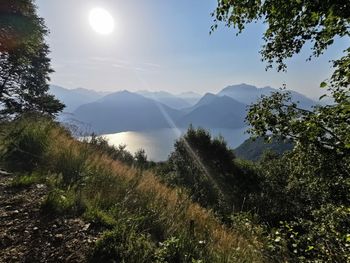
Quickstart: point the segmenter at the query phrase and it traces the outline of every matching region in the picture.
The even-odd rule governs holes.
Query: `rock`
[[[83,228],[83,231],[87,231],[89,228],[91,224],[90,223],[86,224]]]

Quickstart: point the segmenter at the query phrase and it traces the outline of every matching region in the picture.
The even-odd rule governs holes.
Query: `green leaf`
[[[323,81],[322,83],[321,81],[320,88],[324,88],[327,87],[327,83]]]

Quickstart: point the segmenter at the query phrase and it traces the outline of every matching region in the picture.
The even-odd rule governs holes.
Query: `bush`
[[[91,257],[91,262],[128,262],[149,263],[154,262],[155,245],[152,241],[149,236],[143,233],[137,233],[135,230],[131,229],[126,225],[118,225],[112,230],[104,233],[102,237],[97,242]]]
[[[87,166],[87,160],[89,155],[88,148],[85,146],[79,148],[75,145],[70,145],[70,146],[61,150],[56,157],[54,161],[54,169],[56,173],[61,175],[62,183],[65,187],[69,186],[73,186],[79,184],[83,184],[87,177],[89,173]]]
[[[45,158],[51,138],[49,133],[53,124],[46,120],[41,119],[36,121],[18,120],[11,124],[10,130],[4,139],[5,151],[3,158],[5,163],[11,170],[22,171],[32,171],[42,165],[45,165]]]
[[[349,231],[350,221],[350,208],[341,206],[337,207],[331,205],[327,205],[312,213],[312,218],[309,219],[301,218],[295,221],[287,222],[281,222],[281,226],[270,235],[270,242],[269,251],[271,255],[275,255],[279,252],[285,255],[289,255],[292,262],[349,262],[350,258],[350,235]]]
[[[117,223],[117,221],[110,215],[108,213],[101,210],[96,207],[91,207],[87,209],[87,210],[84,214],[84,218],[93,224],[95,227],[100,228],[113,228]]]
[[[49,215],[57,215],[70,214],[79,215],[83,213],[86,208],[86,206],[80,195],[75,193],[74,191],[66,191],[60,190],[56,188],[50,192],[42,204],[42,211]]]

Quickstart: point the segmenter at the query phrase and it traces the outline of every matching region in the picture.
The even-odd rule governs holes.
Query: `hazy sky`
[[[44,18],[51,33],[48,38],[51,50],[52,64],[55,72],[52,76],[52,83],[69,88],[85,87],[89,89],[114,91],[127,89],[132,91],[145,89],[152,90],[164,90],[175,93],[186,91],[193,91],[201,93],[218,91],[228,85],[242,83],[249,83],[259,87],[270,86],[277,88],[286,83],[288,88],[296,90],[314,98],[320,95],[319,83],[329,77],[332,65],[327,61],[341,56],[342,52],[349,44],[349,39],[340,40],[320,58],[307,62],[309,49],[288,61],[288,73],[278,73],[273,69],[265,72],[266,63],[261,61],[259,50],[263,42],[261,40],[264,27],[261,23],[253,24],[240,36],[236,37],[234,29],[222,27],[213,34],[209,35],[212,18],[210,14],[215,8],[217,0],[49,0],[36,0],[40,15]],[[95,7],[100,7],[109,11],[115,20],[115,30],[111,35],[103,36],[94,32],[89,23],[89,11]]]

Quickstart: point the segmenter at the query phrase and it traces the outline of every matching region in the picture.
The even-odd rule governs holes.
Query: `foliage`
[[[82,200],[79,195],[75,192],[71,190],[65,190],[54,188],[48,195],[42,204],[42,211],[48,215],[66,215],[66,214],[70,215],[74,214],[75,215],[79,215],[83,213],[86,208],[85,204]]]
[[[35,112],[49,115],[53,115],[62,110],[64,106],[51,95],[47,93],[49,87],[47,82],[49,79],[49,74],[53,72],[50,66],[50,60],[48,57],[49,49],[44,39],[48,32],[42,19],[37,16],[35,6],[31,0],[23,0],[19,1],[8,1],[8,3],[2,3],[0,7],[1,11],[0,50],[0,119],[4,119],[30,112]]]
[[[313,44],[312,48],[314,56],[320,56],[338,37],[349,37],[350,19],[350,5],[348,0],[317,1],[310,0],[304,1],[297,0],[287,1],[270,0],[272,1],[230,0],[218,0],[218,4],[217,8],[213,14],[214,20],[213,30],[218,27],[218,22],[223,21],[228,26],[232,26],[238,29],[238,33],[242,32],[246,25],[255,21],[262,20],[266,26],[266,30],[264,34],[264,39],[265,43],[261,52],[264,60],[267,60],[270,67],[275,61],[278,65],[278,70],[282,70],[286,69],[285,60],[300,52],[303,46],[309,41]],[[346,67],[341,68],[346,69]]]
[[[93,133],[89,142],[92,145],[97,149],[103,152],[111,157],[112,159],[120,161],[128,165],[132,165],[134,161],[134,158],[131,153],[126,150],[126,145],[120,145],[117,147],[109,145],[108,140],[101,136],[97,136],[97,135]]]
[[[350,95],[350,50],[348,47],[343,57],[333,62],[334,72],[330,80],[321,83],[321,88],[327,88],[335,104],[315,107],[311,110],[300,109],[296,103],[292,102],[288,93],[275,93],[268,97],[263,97],[250,107],[247,120],[251,126],[250,132],[255,136],[276,136],[286,139],[291,139],[295,144],[293,151],[280,158],[265,156],[258,166],[260,182],[259,192],[252,193],[249,203],[262,222],[275,228],[270,235],[269,255],[273,261],[309,262],[348,262],[350,254],[348,240],[350,209]],[[215,22],[225,21],[227,26],[237,27],[240,34],[246,24],[262,19],[267,26],[264,36],[265,44],[261,52],[269,67],[276,62],[279,70],[286,70],[285,60],[300,52],[303,46],[310,40],[314,56],[320,56],[337,38],[350,36],[350,1],[276,1],[235,1],[219,0],[215,14]],[[214,23],[213,30],[218,26]]]
[[[287,151],[292,150],[293,146],[292,142],[288,140],[283,140],[279,138],[275,137],[270,138],[270,140],[266,140],[266,139],[262,137],[256,138],[249,138],[238,147],[234,151],[237,157],[237,158],[241,158],[246,160],[257,161],[263,156],[266,151],[272,152],[276,154],[281,155]]]
[[[11,186],[16,187],[25,187],[30,186],[34,184],[43,183],[45,182],[45,180],[40,174],[36,173],[31,173],[33,174],[28,174],[20,175],[16,176],[11,183]]]
[[[141,170],[142,171],[146,168],[148,163],[147,161],[147,157],[146,153],[144,149],[139,149],[134,155],[134,163],[135,167]]]
[[[271,234],[269,249],[271,255],[277,255],[281,253],[288,253],[293,262],[348,262],[350,258],[350,247],[349,222],[350,209],[343,206],[336,207],[331,205],[326,205],[313,212],[310,218],[299,218],[295,221],[287,222],[282,222],[278,230]],[[283,250],[286,246],[286,251]]]
[[[48,131],[52,128],[52,124],[32,116],[28,121],[24,119],[20,121],[6,125],[5,126],[9,131],[3,139],[3,146],[6,148],[2,154],[5,165],[14,170],[20,170],[31,171],[43,164],[48,148],[50,137],[49,139]]]
[[[134,229],[127,228],[125,224],[121,226],[118,226],[112,230],[104,233],[103,237],[98,241],[96,245],[92,255],[91,262],[108,262],[112,261],[121,262],[137,262],[144,263],[153,262],[154,244],[151,240],[149,236],[141,233],[137,233]]]
[[[120,259],[121,262],[143,262],[171,262],[175,260],[182,262],[262,262],[259,238],[242,237],[239,233],[222,225],[211,212],[192,202],[183,190],[176,188],[172,189],[159,182],[156,176],[150,171],[143,171],[142,175],[138,170],[114,160],[94,145],[87,142],[74,140],[68,132],[48,119],[21,119],[13,121],[4,134],[5,137],[18,127],[23,127],[24,123],[29,127],[35,127],[40,130],[39,126],[47,127],[48,144],[41,163],[35,167],[34,172],[47,175],[46,180],[50,191],[42,205],[42,213],[59,216],[81,215],[84,219],[89,221],[96,230],[104,232],[92,252],[92,259],[97,262]],[[6,152],[8,144],[2,146]],[[235,250],[238,245],[241,250]]]
[[[226,215],[233,211],[240,211],[247,195],[257,185],[254,178],[255,173],[247,173],[234,162],[235,157],[233,151],[227,147],[226,143],[222,137],[212,138],[209,132],[201,128],[195,129],[191,126],[185,135],[175,142],[175,150],[170,156],[167,164],[163,167],[161,172],[165,181],[171,185],[184,187],[188,189],[193,199],[206,207],[213,208],[222,215]]]
[[[304,146],[312,145],[321,151],[327,152],[331,151],[341,157],[349,154],[350,146],[350,125],[347,124],[350,122],[350,112],[345,112],[346,105],[350,102],[345,99],[333,105],[315,107],[313,111],[310,111],[298,108],[296,103],[292,103],[288,93],[274,93],[268,97],[263,97],[256,103],[250,106],[249,112],[247,118],[248,122],[252,125],[250,132],[258,136],[264,136],[268,134],[273,134],[282,138],[290,138]]]

